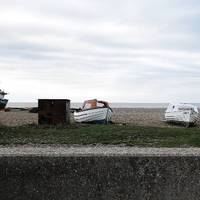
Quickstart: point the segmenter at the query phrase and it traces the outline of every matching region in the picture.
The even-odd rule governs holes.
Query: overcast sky
[[[200,102],[200,0],[194,0],[77,0],[0,0],[0,87],[10,93],[8,97],[12,102],[19,101],[35,101],[39,98],[68,98],[75,102],[80,102],[86,99],[97,98],[115,102],[167,102],[171,101],[192,102]]]

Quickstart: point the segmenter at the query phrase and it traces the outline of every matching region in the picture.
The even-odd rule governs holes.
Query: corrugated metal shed
[[[70,124],[70,100],[66,99],[39,99],[38,102],[38,123],[41,124],[55,124],[53,125],[60,124]]]

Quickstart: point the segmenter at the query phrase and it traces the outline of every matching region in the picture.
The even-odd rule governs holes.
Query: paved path
[[[142,148],[131,147],[109,146],[68,146],[62,145],[58,146],[54,145],[48,146],[50,145],[31,146],[28,145],[24,146],[0,146],[0,157],[5,156],[128,156],[182,156],[200,156],[200,148]]]

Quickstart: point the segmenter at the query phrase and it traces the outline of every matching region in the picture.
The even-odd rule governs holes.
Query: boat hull
[[[8,100],[6,99],[0,99],[0,109],[4,109],[6,106],[8,102]]]
[[[74,119],[76,122],[83,123],[91,123],[100,124],[104,124],[108,123],[111,119],[112,114],[112,110],[109,108],[94,108],[96,109],[91,109],[79,111],[74,112]]]
[[[165,120],[168,122],[181,122],[195,124],[197,121],[199,116],[197,115],[199,114],[193,111],[177,111],[175,112],[166,112],[165,115]]]

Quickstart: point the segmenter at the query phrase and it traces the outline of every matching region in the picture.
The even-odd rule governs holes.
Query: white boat
[[[185,103],[180,103],[178,104],[169,104],[166,111],[165,112],[165,120],[168,122],[181,122],[188,126],[191,124],[195,124],[197,121],[199,117],[198,107],[191,104]]]
[[[106,124],[110,122],[111,120],[112,112],[113,112],[111,108],[109,106],[107,102],[103,101],[99,101],[95,99],[91,100],[88,100],[84,102],[82,109],[79,110],[74,112],[74,120],[77,122],[91,123]]]

